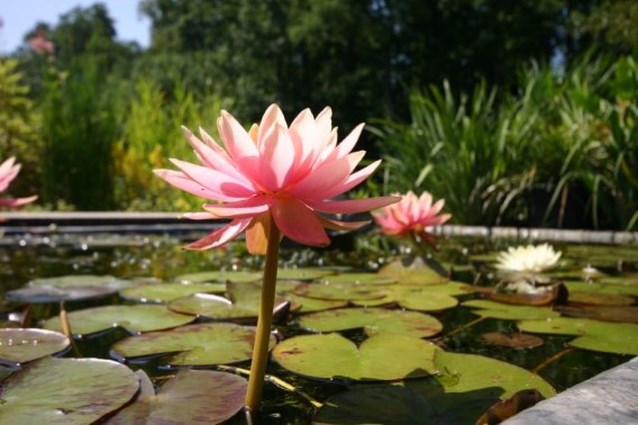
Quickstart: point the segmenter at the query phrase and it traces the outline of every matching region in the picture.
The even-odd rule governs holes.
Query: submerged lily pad
[[[543,345],[544,341],[539,337],[534,335],[518,333],[508,334],[501,332],[488,332],[481,335],[482,339],[489,344],[498,346],[502,346],[512,348],[535,348]]]
[[[576,281],[566,281],[565,285],[571,293],[573,291],[578,291],[594,293],[612,294],[629,295],[638,296],[638,285],[626,285],[602,283],[595,282],[591,283]]]
[[[195,283],[191,284],[169,283],[160,283],[124,289],[120,293],[121,297],[128,300],[145,303],[166,303],[175,299],[197,293],[218,293],[226,291],[226,284],[222,283]]]
[[[297,336],[283,341],[274,347],[272,354],[273,359],[287,370],[308,377],[330,379],[334,378],[356,380],[393,380],[426,376],[435,372],[433,360],[437,346],[422,339],[389,333],[381,333],[367,339],[358,348],[353,342],[338,334],[329,334]],[[400,352],[400,362],[396,359]]]
[[[60,333],[41,329],[25,328],[11,328],[9,329],[0,329],[0,362],[5,363],[10,363],[15,365],[31,361],[57,353],[67,348],[70,344],[70,340],[64,335]]]
[[[240,284],[227,283],[227,288],[228,298],[217,295],[198,293],[171,301],[167,306],[172,310],[180,313],[206,317],[214,319],[256,319],[258,314],[261,294],[261,287],[255,284],[248,283]],[[284,298],[280,297],[276,297],[274,310],[275,314],[286,307],[288,301]]]
[[[162,386],[156,396],[152,384],[145,374],[141,375],[146,382],[141,386],[146,389],[135,402],[119,412],[107,421],[107,425],[164,425],[169,423],[174,424],[214,424],[221,423],[229,419],[243,408],[247,384],[244,378],[229,373],[203,370],[180,370],[175,377],[171,379]]]
[[[194,283],[217,282],[230,282],[241,283],[254,282],[262,279],[262,273],[260,272],[221,271],[211,271],[207,272],[191,273],[178,276],[175,279],[176,282],[190,284]]]
[[[570,291],[569,294],[568,300],[570,304],[596,305],[607,306],[626,306],[634,304],[634,299],[626,295],[578,291]]]
[[[138,390],[139,384],[136,375],[128,368],[114,361],[98,359],[67,359],[45,358],[33,363],[8,377],[4,382],[1,395],[2,403],[0,418],[0,425],[30,424],[69,425],[91,424],[130,401]]]
[[[604,322],[587,319],[561,317],[548,320],[533,320],[523,321],[518,324],[519,329],[526,332],[562,335],[573,335],[580,336],[569,343],[574,347],[610,353],[638,355],[638,324]]]
[[[612,322],[638,323],[638,307],[628,306],[573,306],[557,306],[555,309],[565,316],[572,317],[585,318],[598,320]]]
[[[116,343],[113,347],[114,354],[125,359],[132,359],[142,357],[167,355],[179,353],[171,356],[163,363],[178,366],[210,365],[234,363],[251,359],[255,333],[255,328],[236,325],[229,323],[204,323],[181,327],[169,331],[148,333],[127,338]],[[271,334],[270,344],[272,347],[277,340]]]
[[[444,326],[436,318],[422,313],[397,310],[388,310],[376,308],[346,308],[305,315],[299,319],[300,326],[314,331],[327,332],[338,331],[350,329],[363,328],[368,336],[384,332],[388,332],[417,337],[427,337],[432,336],[440,332]]]
[[[67,314],[72,333],[76,335],[88,335],[111,329],[118,326],[123,328],[130,332],[147,332],[172,328],[192,322],[195,319],[191,316],[176,313],[169,310],[164,305],[113,305],[74,311]],[[45,321],[44,328],[59,331],[62,329],[59,317],[55,316]]]
[[[396,279],[400,284],[417,285],[421,285],[442,284],[449,281],[448,273],[443,271],[442,266],[437,264],[439,272],[419,258],[418,258],[410,264],[406,265],[400,260],[394,261],[382,267],[378,274],[382,276],[390,277]]]
[[[504,304],[488,300],[471,300],[463,303],[463,306],[475,308],[472,312],[482,317],[506,320],[532,320],[558,317],[560,314],[547,307],[522,306],[516,305]]]

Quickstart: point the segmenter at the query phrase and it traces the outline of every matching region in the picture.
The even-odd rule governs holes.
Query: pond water
[[[179,276],[200,272],[221,271],[235,272],[259,271],[262,258],[248,255],[242,243],[231,244],[226,249],[201,252],[183,251],[176,237],[140,235],[75,235],[51,234],[46,236],[24,235],[3,237],[0,247],[0,280],[3,293],[17,289],[35,279],[71,275],[108,275],[125,279],[157,279],[151,283],[180,281]],[[517,321],[478,316],[476,308],[460,305],[453,308],[427,308],[424,313],[437,319],[443,328],[427,338],[448,352],[475,354],[507,362],[530,371],[538,369],[538,374],[559,392],[630,359],[635,346],[606,349],[570,348],[569,343],[575,339],[574,334],[532,333],[542,339],[542,345],[534,348],[514,348],[489,344],[483,335],[489,332],[500,332],[511,335],[518,335]],[[595,247],[556,245],[556,249],[564,251],[563,261],[554,279],[565,281],[570,292],[618,295],[624,297],[620,305],[630,308],[608,323],[636,323],[635,308],[638,291],[638,278],[636,273],[637,247]],[[376,239],[355,235],[336,242],[344,249],[313,250],[289,246],[283,246],[280,267],[284,269],[305,268],[327,270],[331,273],[375,273],[397,256],[397,251]],[[443,242],[435,256],[451,273],[451,280],[477,287],[493,287],[497,280],[490,265],[495,251],[511,245],[505,241],[491,242],[473,239],[450,239]],[[317,401],[324,402],[333,395],[359,388],[370,388],[379,384],[346,379],[318,379],[271,361],[266,372],[293,385]],[[262,423],[311,423],[316,408],[298,394],[267,384],[265,390]],[[76,339],[75,346],[62,357],[92,357],[125,359],[113,352],[113,344],[129,336],[127,331],[117,328]],[[176,367],[167,367],[161,356],[139,358],[127,363],[132,369],[146,370],[157,388],[176,371]],[[277,321],[277,336],[284,341],[296,336],[313,334],[301,313],[286,312]],[[131,305],[135,303],[116,294],[94,300],[66,302],[68,313],[102,305]],[[32,304],[29,322],[34,327],[59,313],[57,303]],[[25,304],[3,300],[1,306],[2,320],[21,318]],[[341,330],[341,334],[359,345],[373,334],[359,327]],[[461,303],[482,298],[482,294],[474,291],[453,294]],[[599,273],[593,283],[583,280],[582,268],[595,267]],[[395,300],[381,307],[404,311],[401,303]],[[246,423],[243,415],[239,413],[228,422],[234,424]],[[250,362],[240,361],[232,365],[247,369]],[[297,283],[285,282],[282,291],[293,288]],[[298,296],[315,289],[295,290]],[[336,315],[336,310],[328,310],[328,317]],[[382,281],[378,288],[388,287]],[[210,322],[205,317],[198,322]],[[361,299],[356,304],[365,305]]]

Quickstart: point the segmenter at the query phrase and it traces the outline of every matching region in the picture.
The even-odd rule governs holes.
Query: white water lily
[[[496,268],[501,270],[514,272],[531,273],[540,273],[556,266],[562,254],[560,251],[554,251],[553,247],[547,244],[543,244],[537,246],[531,245],[515,247],[509,247],[507,251],[502,252],[498,255]]]

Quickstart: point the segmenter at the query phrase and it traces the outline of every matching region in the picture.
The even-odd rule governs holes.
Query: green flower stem
[[[268,243],[267,247],[262,290],[261,295],[256,336],[254,345],[249,380],[245,403],[249,412],[254,412],[259,409],[268,358],[269,344],[270,338],[276,288],[280,235],[279,230],[273,222],[269,225],[268,238]]]

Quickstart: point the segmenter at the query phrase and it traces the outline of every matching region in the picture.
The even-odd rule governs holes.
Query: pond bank
[[[574,386],[547,400],[543,401],[502,423],[506,425],[526,425],[533,424],[556,425],[609,424],[633,424],[638,423],[638,357],[622,365],[601,373],[590,379]]]
[[[67,233],[102,232],[135,233],[158,233],[188,231],[209,231],[212,224],[220,224],[219,220],[190,221],[179,217],[180,213],[172,212],[103,212],[8,212],[0,214],[0,230],[8,234],[32,233],[37,234],[56,232]],[[459,236],[515,239],[529,241],[546,241],[607,244],[638,244],[638,232],[597,231],[585,230],[538,228],[496,227],[453,225],[443,225],[434,229],[434,233],[449,236]]]

